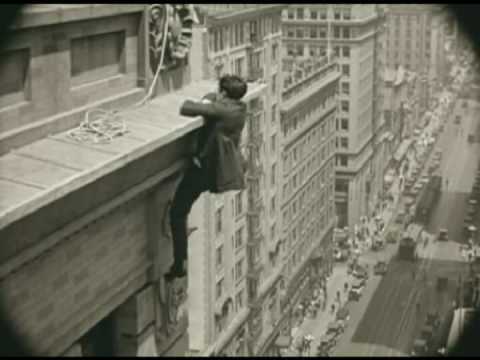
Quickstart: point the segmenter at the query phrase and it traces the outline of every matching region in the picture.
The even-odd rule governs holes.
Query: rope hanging
[[[71,130],[66,135],[78,142],[100,144],[110,143],[115,138],[125,135],[128,131],[125,119],[121,111],[115,109],[113,110],[94,109],[86,111],[84,119],[79,126]],[[169,24],[168,18],[165,18],[164,24],[162,44],[161,48],[162,50],[160,60],[158,65],[152,82],[145,97],[140,101],[133,106],[140,107],[147,103],[153,95],[155,87],[159,77],[160,72],[164,67],[164,62],[167,43]],[[197,22],[196,15],[192,7],[188,8],[193,14],[186,15],[186,20],[190,22],[192,17],[196,18],[192,21]],[[172,6],[165,3],[165,16],[167,16],[168,6]]]

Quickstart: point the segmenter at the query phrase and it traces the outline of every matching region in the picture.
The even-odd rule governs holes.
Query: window
[[[349,126],[348,125],[348,119],[346,118],[342,118],[341,121],[341,129],[344,130],[348,130]]]
[[[346,137],[341,137],[340,139],[340,143],[341,147],[345,149],[348,148],[348,138]]]
[[[215,215],[216,233],[217,235],[222,232],[222,217],[223,207],[221,207],[216,211]]]
[[[348,166],[348,157],[345,155],[340,155],[338,156],[339,160],[339,165],[344,167]]]
[[[278,55],[279,47],[278,43],[274,43],[276,44],[273,44],[272,49],[272,62],[276,62],[278,58]]]
[[[349,76],[350,74],[350,69],[348,64],[344,64],[343,66],[342,64],[342,74],[346,76]]]
[[[237,312],[242,309],[244,305],[243,304],[243,299],[244,289],[242,289],[236,294],[235,299],[235,311]]]
[[[326,38],[327,36],[327,31],[325,27],[320,27],[319,30],[319,38]]]
[[[287,32],[287,37],[292,38],[296,37],[295,36],[295,34],[293,30],[293,29],[288,29]]]
[[[304,9],[302,8],[297,8],[297,19],[304,19]]]
[[[343,94],[349,95],[349,83],[347,83],[345,82],[341,84],[341,89]]]
[[[271,212],[272,214],[275,213],[276,209],[276,199],[275,194],[273,197],[272,195],[271,202]]]
[[[325,9],[322,9],[320,12],[320,19],[322,20],[326,20],[327,18],[327,13]]]
[[[336,26],[334,28],[334,38],[340,38],[340,27]]]
[[[299,56],[303,56],[304,54],[304,48],[303,44],[297,44],[297,55]]]
[[[276,122],[277,106],[275,103],[273,106],[272,104],[272,123],[275,123]]]
[[[343,19],[346,20],[350,20],[351,18],[351,9],[349,8],[347,9],[343,9],[342,14],[343,12]]]
[[[272,77],[271,90],[273,95],[274,94],[276,93],[277,83],[277,74],[274,74]]]
[[[0,53],[1,62],[0,65],[0,106],[6,106],[23,101],[29,96],[25,93],[28,91],[28,87],[30,56],[30,51],[27,49],[23,49],[19,50],[13,50]]]
[[[271,168],[271,185],[274,186],[275,184],[276,178],[275,180],[276,164],[273,164]]]
[[[242,258],[236,263],[235,268],[235,280],[238,281],[243,275],[243,263],[244,259]]]
[[[294,13],[293,9],[289,9],[288,11],[288,15],[287,15],[290,20],[294,19]]]
[[[296,31],[296,37],[299,38],[303,38],[304,36],[304,32],[303,28],[297,28]]]
[[[344,39],[349,39],[350,37],[350,29],[346,27],[345,26],[342,30],[342,34]]]
[[[239,58],[235,60],[235,71],[234,69],[235,74],[241,77],[244,75],[244,58]]]
[[[287,55],[291,56],[295,55],[295,49],[293,45],[287,45]]]
[[[125,42],[125,32],[116,32],[83,37],[71,40],[71,69],[72,85],[79,85],[85,83],[107,78],[118,74],[122,72],[123,68],[121,60]]]
[[[317,29],[314,27],[313,26],[310,30],[310,37],[313,38],[317,38]]]
[[[345,57],[349,58],[350,56],[350,47],[346,46],[345,45],[342,49],[343,55],[343,57]]]
[[[336,8],[338,9],[334,9],[334,19],[336,20],[340,20],[341,18],[341,14],[340,9]]]
[[[235,249],[237,249],[243,246],[243,233],[244,229],[243,226],[239,228],[238,228],[235,233]]]
[[[310,10],[310,17],[312,20],[316,20],[318,16],[318,12],[315,10]]]
[[[241,215],[241,214],[243,210],[242,196],[243,194],[242,192],[238,192],[235,196],[235,215],[237,216]]]
[[[220,245],[216,250],[216,262],[215,260],[216,266],[217,268],[223,265],[223,245]]]
[[[349,111],[349,101],[346,100],[342,100],[341,103],[341,110],[347,112]]]
[[[271,151],[272,153],[276,151],[276,134],[273,134],[271,137]]]
[[[216,298],[217,300],[221,298],[223,291],[223,284],[224,280],[223,278],[219,280],[216,285]]]
[[[339,57],[340,55],[340,48],[339,46],[335,46],[334,49],[334,53],[336,57]]]

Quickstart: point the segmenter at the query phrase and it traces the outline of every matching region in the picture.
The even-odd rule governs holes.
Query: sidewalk
[[[342,295],[342,302],[344,302],[347,295],[344,291],[344,283],[347,282],[351,283],[351,278],[347,273],[347,268],[346,264],[338,264],[333,268],[333,272],[327,283],[327,291],[328,295],[327,300],[327,305],[324,311],[318,310],[316,318],[306,318],[293,339],[292,344],[295,344],[299,339],[308,334],[313,335],[314,339],[312,342],[311,347],[310,356],[316,356],[316,350],[320,340],[327,331],[328,325],[331,321],[335,320],[336,313],[338,309],[338,304],[336,300],[336,295],[337,291],[340,291]],[[297,356],[299,355],[296,349],[289,349],[287,356]],[[331,314],[331,305],[335,303],[335,313]]]
[[[336,263],[333,269],[332,275],[327,281],[327,293],[328,291],[327,305],[324,311],[319,310],[315,318],[306,318],[295,335],[292,344],[296,344],[299,339],[306,335],[311,334],[314,338],[311,345],[309,356],[316,356],[316,350],[322,337],[326,334],[329,323],[335,320],[336,314],[339,308],[336,298],[337,291],[341,292],[341,303],[340,307],[344,306],[348,301],[348,293],[344,293],[344,285],[346,281],[351,285],[353,277],[347,273],[347,263]],[[396,213],[401,195],[398,190],[398,185],[399,181],[397,177],[391,186],[390,190],[394,197],[394,202],[390,205],[380,211],[380,215],[383,219],[385,223],[385,227],[382,236],[385,236],[389,229]],[[298,351],[292,347],[288,351],[286,356],[299,356]],[[331,305],[335,303],[335,313],[331,314]],[[369,227],[373,228],[374,219],[370,219]],[[350,323],[347,321],[347,330]]]

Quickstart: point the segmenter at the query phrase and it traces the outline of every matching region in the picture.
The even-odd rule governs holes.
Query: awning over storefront
[[[401,161],[405,156],[408,150],[412,143],[412,140],[410,139],[406,139],[402,141],[396,151],[393,158],[397,161]]]

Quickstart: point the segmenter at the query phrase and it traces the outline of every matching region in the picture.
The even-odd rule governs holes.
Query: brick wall
[[[68,238],[0,282],[0,292],[11,317],[21,334],[32,340],[38,351],[56,355],[65,350],[94,324],[111,311],[135,291],[144,285],[144,281],[135,279],[145,273],[145,265],[148,264],[145,213],[144,201],[138,199],[124,205]],[[118,296],[127,287],[131,288],[122,298]],[[128,284],[128,280],[135,280],[134,284]]]

